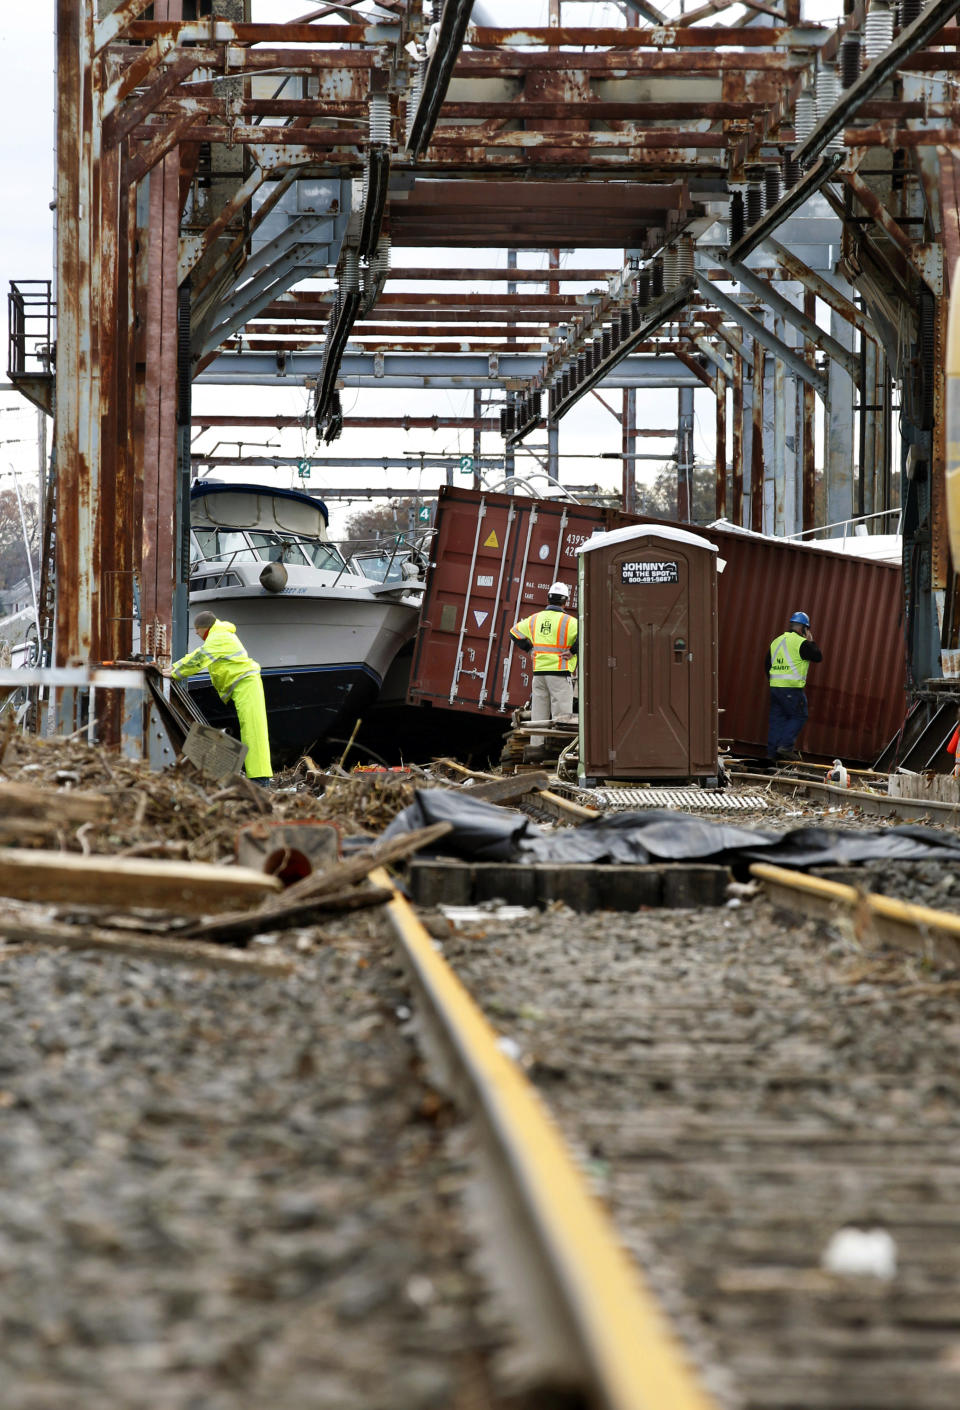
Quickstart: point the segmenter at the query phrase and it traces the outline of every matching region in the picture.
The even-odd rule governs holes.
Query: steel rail
[[[915,951],[932,952],[939,961],[955,962],[960,956],[960,916],[955,914],[903,901],[893,897],[864,891],[858,887],[800,873],[765,863],[755,863],[750,866],[750,874],[760,882],[773,902],[815,918],[836,919],[839,914],[853,918],[859,938],[871,938]]]
[[[829,803],[844,803],[876,816],[895,816],[915,820],[924,816],[944,822],[960,822],[960,804],[942,801],[894,796],[839,786],[813,780],[788,776],[774,776],[764,780],[763,776],[749,772],[730,772],[730,778],[735,783],[749,782],[755,786],[763,782],[779,791],[795,795],[799,792]]]
[[[513,1254],[508,1271],[514,1282],[518,1306],[526,1311],[544,1374],[573,1384],[605,1410],[714,1410],[714,1402],[698,1385],[665,1317],[625,1254],[605,1213],[594,1199],[542,1102],[517,1065],[500,1050],[495,1032],[439,952],[408,902],[395,889],[386,909],[398,950],[415,990],[428,1050],[446,1088],[474,1118],[487,1163],[483,1169],[506,1222],[510,1240],[497,1250],[500,1258]],[[382,867],[370,877],[376,885],[391,886],[389,875]]]

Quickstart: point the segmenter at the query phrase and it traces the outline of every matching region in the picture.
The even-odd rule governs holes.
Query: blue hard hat
[[[809,628],[810,622],[810,618],[805,612],[797,611],[791,616],[789,620],[791,624],[796,623]]]

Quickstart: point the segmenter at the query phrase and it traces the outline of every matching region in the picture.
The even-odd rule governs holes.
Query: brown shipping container
[[[580,551],[580,776],[590,783],[604,779],[716,778],[718,772],[717,649],[717,548],[705,537],[667,525],[635,525],[593,538]]]
[[[720,736],[742,752],[765,754],[769,689],[763,667],[765,650],[795,609],[808,612],[825,660],[811,667],[807,685],[810,717],[799,742],[805,755],[872,763],[899,729],[905,713],[905,667],[901,571],[897,567],[733,530],[684,526],[715,543],[725,564],[718,586]],[[595,532],[656,521],[592,506],[447,488],[441,490],[420,630],[415,646],[408,700],[418,703],[494,715],[507,713],[530,699],[530,681],[526,656],[512,648],[508,627],[544,602],[549,584],[558,578],[575,589],[570,610],[576,610],[577,548]]]

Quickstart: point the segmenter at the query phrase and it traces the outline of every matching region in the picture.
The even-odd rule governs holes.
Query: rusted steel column
[[[743,359],[737,352],[733,352],[734,375],[732,397],[732,513],[733,523],[743,526],[743,464],[742,460],[743,438]]]
[[[144,625],[162,637],[165,630],[167,654],[172,647],[172,619],[175,582],[175,529],[177,480],[177,292],[180,200],[179,179],[179,148],[175,148],[154,167],[149,176],[149,225],[146,234],[147,279],[143,354],[145,362],[142,515],[142,563],[141,614]],[[182,0],[156,0],[155,19],[182,19]]]
[[[862,448],[859,495],[862,505],[861,512],[865,515],[872,514],[878,507],[878,473],[882,434],[880,415],[881,406],[878,391],[879,349],[873,341],[862,336],[862,362],[864,373],[860,395],[860,414],[861,420],[860,443]]]
[[[141,605],[143,624],[166,629],[169,651],[174,585],[174,530],[177,454],[177,268],[179,213],[179,156],[173,151],[150,175],[149,201],[148,270],[145,342],[143,485],[143,569]]]
[[[804,382],[801,386],[802,406],[802,503],[801,510],[803,531],[807,531],[813,528],[816,522],[815,430],[816,394],[813,387]],[[812,291],[804,294],[804,313],[811,318],[815,318],[816,296]],[[812,344],[805,342],[805,360],[813,367],[815,355]]]
[[[753,345],[754,366],[753,371],[752,402],[751,479],[750,528],[757,532],[763,532],[763,501],[764,477],[763,432],[764,391],[765,362],[766,356],[763,346],[755,339]]]
[[[88,249],[83,245],[81,213],[89,202],[88,179],[84,172],[83,111],[84,36],[82,11],[74,0],[57,0],[57,291],[58,307],[55,448],[58,471],[56,558],[56,665],[76,665],[88,661],[91,643],[91,548],[86,501],[81,518],[81,501],[87,481],[86,421],[81,408],[87,396],[86,377],[90,355],[89,280]]]
[[[726,380],[722,373],[718,372],[716,382],[716,415],[715,438],[716,447],[715,500],[715,517],[720,518],[726,517],[726,480],[727,470],[726,447]]]
[[[772,525],[767,527],[774,533],[781,536],[786,532],[787,500],[786,469],[785,366],[781,358],[775,358],[773,378],[773,426],[774,430],[773,445],[773,508]],[[785,332],[782,321],[778,320],[778,332],[782,337]]]
[[[481,473],[480,469],[482,449],[482,394],[480,389],[476,388],[473,393],[473,458],[474,462],[473,479],[473,489],[478,492],[481,487]]]
[[[622,399],[622,507],[626,513],[636,513],[636,443],[637,439],[636,410],[636,388],[623,388]]]

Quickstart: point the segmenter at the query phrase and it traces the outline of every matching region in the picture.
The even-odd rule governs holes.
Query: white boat
[[[191,490],[190,621],[204,609],[234,623],[245,649],[261,666],[274,759],[280,761],[300,754],[344,723],[347,729],[378,696],[384,679],[397,654],[416,632],[423,593],[422,575],[414,553],[405,544],[377,547],[347,559],[327,536],[328,516],[325,504],[304,492],[245,484],[235,485],[199,480]],[[235,725],[235,711],[221,703],[207,675],[195,677],[189,686],[206,718],[220,727]]]

